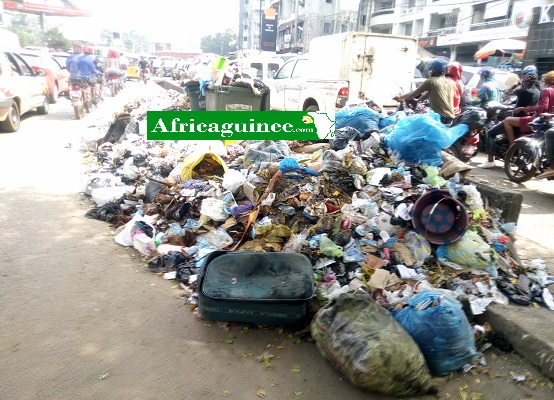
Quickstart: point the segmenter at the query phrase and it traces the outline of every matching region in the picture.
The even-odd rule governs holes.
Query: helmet
[[[92,47],[88,46],[83,46],[82,51],[84,52],[82,53],[89,54],[93,54],[93,50]]]
[[[458,62],[450,62],[446,67],[445,71],[445,75],[448,76],[452,76],[458,80],[462,78],[462,65]]]
[[[538,75],[538,71],[537,67],[533,65],[529,65],[522,70],[521,75],[524,76],[529,74],[533,74]]]
[[[72,47],[72,49],[74,53],[81,53],[82,51],[82,47],[83,47],[81,43],[74,43]]]
[[[445,59],[435,58],[434,60],[429,63],[427,67],[428,71],[434,71],[438,73],[443,74],[445,71],[446,67],[448,63]]]
[[[535,73],[528,73],[524,75],[522,79],[523,84],[528,85],[533,85],[538,79],[538,75]]]
[[[493,77],[495,73],[493,69],[490,67],[483,67],[478,71],[478,75],[485,79]]]

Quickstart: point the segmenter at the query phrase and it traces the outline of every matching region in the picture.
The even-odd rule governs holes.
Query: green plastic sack
[[[320,252],[324,255],[331,257],[339,258],[343,256],[343,249],[342,247],[337,245],[330,239],[326,237],[321,238],[320,247]]]
[[[424,357],[416,343],[388,311],[377,304],[366,291],[360,290],[341,294],[335,302],[329,303],[317,312],[310,326],[312,336],[320,353],[335,367],[345,375],[353,385],[369,391],[399,396],[424,395],[433,390],[432,379]]]

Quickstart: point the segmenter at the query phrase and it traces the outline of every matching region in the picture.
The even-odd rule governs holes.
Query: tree
[[[39,21],[37,16],[30,16],[20,13],[22,14],[15,14],[11,20],[11,24],[7,29],[16,34],[17,34],[21,47],[30,46],[46,46],[46,37],[42,31],[41,32]]]
[[[65,51],[70,48],[72,44],[70,40],[65,37],[59,30],[58,28],[50,28],[45,33],[46,38],[46,42],[49,48],[60,49],[63,51]]]
[[[231,29],[227,29],[225,32],[221,33],[222,32],[216,33],[213,37],[212,35],[203,37],[201,39],[201,47],[203,52],[208,53],[213,53],[221,55],[228,55],[232,51],[236,51],[237,36]]]

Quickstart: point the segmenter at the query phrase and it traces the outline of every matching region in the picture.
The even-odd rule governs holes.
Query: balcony
[[[393,24],[395,21],[395,17],[394,12],[390,12],[392,13],[386,13],[375,16],[375,14],[373,14],[369,22],[370,22],[370,26],[382,25],[386,25]]]
[[[389,14],[393,14],[394,12],[394,8],[387,8],[383,9],[380,9],[376,10],[371,14],[372,18],[377,16]]]
[[[511,24],[511,20],[509,19],[505,19],[501,20],[472,24],[470,26],[470,31],[475,31],[489,29],[503,27],[510,26]]]
[[[269,0],[269,3],[267,7],[272,7],[277,4],[278,5],[280,1],[281,0]]]

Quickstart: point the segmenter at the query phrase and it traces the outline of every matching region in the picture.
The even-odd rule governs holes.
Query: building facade
[[[545,6],[552,4],[552,0],[387,0],[362,0],[361,12],[362,30],[373,32],[415,36],[419,38],[420,45],[433,54],[446,57],[467,64],[475,62],[474,55],[479,49],[491,40],[508,38],[522,40],[527,40],[529,27],[517,23],[518,17],[537,6]],[[486,63],[497,63],[501,60],[483,60]]]
[[[527,40],[530,27],[516,23],[519,17],[537,7],[553,5],[553,0],[353,0],[239,0],[241,4],[241,24],[239,37],[242,41],[243,48],[259,49],[260,14],[266,8],[274,8],[279,18],[277,42],[277,53],[296,52],[308,52],[310,39],[319,36],[348,31],[357,31],[414,36],[418,38],[420,45],[433,54],[446,57],[466,64],[477,63],[473,57],[479,49],[491,40],[511,38],[521,40]],[[493,65],[501,61],[492,57],[478,62]]]
[[[524,65],[528,65],[532,64],[536,65],[541,75],[554,69],[554,5],[548,5],[550,6],[534,7],[529,16],[529,32],[527,40],[527,46],[524,58]]]

